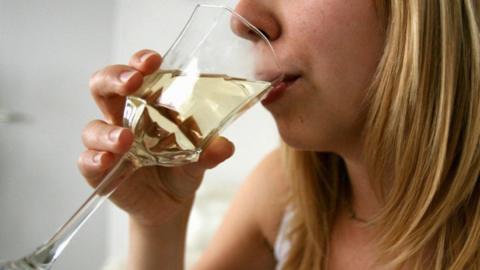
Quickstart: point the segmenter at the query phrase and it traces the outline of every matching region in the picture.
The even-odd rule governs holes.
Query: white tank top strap
[[[287,237],[289,223],[293,216],[293,210],[291,206],[287,206],[284,213],[275,242],[274,247],[274,254],[277,264],[275,270],[281,270],[290,250],[291,245],[290,241]]]

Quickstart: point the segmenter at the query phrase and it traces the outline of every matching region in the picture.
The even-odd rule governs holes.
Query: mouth
[[[300,78],[300,75],[296,74],[286,74],[281,82],[286,84],[288,86],[292,84],[299,78]]]
[[[301,76],[297,74],[285,74],[282,80],[273,86],[273,88],[269,90],[268,94],[261,100],[261,103],[265,106],[272,103],[277,100],[281,98],[283,96],[284,92],[288,90],[292,84],[294,84]]]

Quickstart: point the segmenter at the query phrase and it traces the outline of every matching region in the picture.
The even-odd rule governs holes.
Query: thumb
[[[188,164],[183,167],[189,176],[194,179],[201,178],[206,169],[210,169],[215,167],[222,162],[234,154],[234,145],[230,141],[223,137],[216,137],[202,152],[198,162]]]
[[[213,168],[233,155],[235,150],[234,144],[224,137],[217,137],[213,139],[213,140],[202,153],[199,160],[199,165],[207,169]]]
[[[217,137],[203,150],[198,162],[192,163],[179,167],[173,167],[171,172],[177,173],[176,177],[170,178],[168,185],[170,193],[176,198],[189,198],[198,188],[202,181],[205,170],[213,168],[226,159],[233,155],[234,149],[234,145],[226,139],[222,137]],[[177,181],[178,179],[182,179],[182,181]]]

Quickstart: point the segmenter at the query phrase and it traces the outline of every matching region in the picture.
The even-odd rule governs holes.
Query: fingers
[[[159,54],[149,50],[142,50],[134,55],[130,60],[130,66],[124,65],[112,65],[100,70],[93,74],[90,80],[90,89],[95,101],[104,115],[108,122],[115,124],[120,124],[122,117],[125,101],[125,96],[132,94],[142,85],[144,76],[150,74],[159,68],[162,60]]]
[[[116,126],[110,125],[100,120],[96,120],[89,123],[82,133],[82,140],[86,148],[93,150],[110,152],[118,154],[122,154],[128,151],[134,139],[134,136],[130,129]]]
[[[125,96],[131,94],[140,87],[143,80],[143,76],[150,74],[159,68],[162,60],[159,54],[148,50],[144,50],[136,53],[130,60],[130,66],[126,65],[114,65],[108,66],[103,69],[98,71],[93,74],[90,80],[90,87],[94,97],[104,97]]]
[[[114,165],[117,158],[111,153],[92,150],[86,150],[80,155],[77,161],[77,165],[82,175],[86,178],[88,182],[92,187],[96,187],[99,183],[112,167]]]
[[[94,97],[108,98],[118,96],[125,96],[130,94],[140,87],[143,81],[143,76],[141,72],[127,65],[111,65],[94,73],[90,80],[90,88]]]
[[[162,61],[162,59],[160,55],[154,51],[150,50],[142,50],[136,53],[130,58],[129,65],[133,67],[144,74],[145,75],[151,74],[159,68]]]
[[[114,164],[116,159],[117,159],[123,154],[128,151],[134,139],[132,132],[129,129],[110,125],[100,120],[96,120],[88,124],[82,135],[82,140],[87,149],[86,151],[81,154],[78,160],[78,166],[81,172],[91,185],[95,187],[107,172]]]
[[[219,164],[227,159],[232,156],[235,150],[233,143],[223,137],[216,137],[212,142],[204,151],[199,159],[199,163],[208,169],[211,169],[215,167]]]

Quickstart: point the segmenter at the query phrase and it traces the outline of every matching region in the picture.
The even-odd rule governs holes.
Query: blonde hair
[[[385,50],[366,99],[368,111],[364,130],[365,154],[371,182],[384,206],[375,219],[370,223],[378,232],[377,246],[378,256],[376,263],[386,269],[398,269],[406,266],[410,269],[480,269],[480,15],[480,5],[478,0],[427,1],[423,0],[379,0],[377,4],[378,14],[384,19],[386,35]],[[345,174],[345,165],[340,157],[330,153],[318,153],[296,150],[284,144],[285,158],[291,181],[292,203],[295,213],[290,225],[289,235],[292,245],[284,269],[325,269],[329,252],[329,241],[335,216],[343,201],[349,198],[349,182],[340,176]]]

